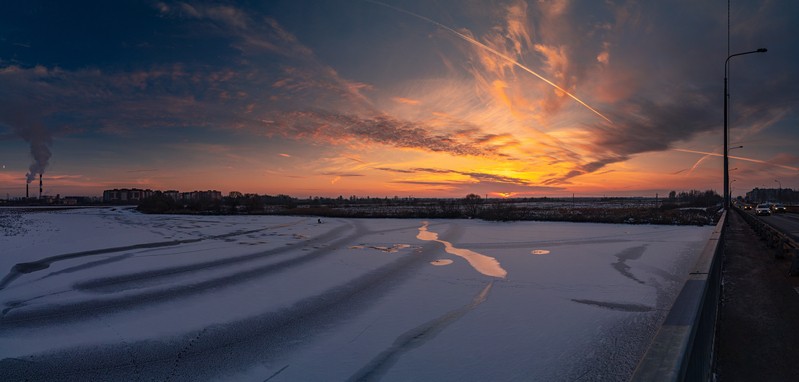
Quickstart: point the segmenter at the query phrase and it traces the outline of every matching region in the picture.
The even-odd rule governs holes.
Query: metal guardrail
[[[677,297],[665,320],[633,374],[631,381],[707,381],[711,379],[713,362],[713,350],[717,317],[721,288],[721,272],[723,245],[721,245],[727,215],[725,211],[720,219],[681,291]]]
[[[779,258],[792,257],[792,262],[789,271],[789,275],[794,276],[799,275],[799,243],[778,229],[753,215],[742,210],[736,208],[736,210],[761,238],[766,241],[767,246],[775,249],[775,256]]]

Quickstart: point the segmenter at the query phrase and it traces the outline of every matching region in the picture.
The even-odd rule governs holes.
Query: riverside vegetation
[[[370,218],[419,218],[480,219],[490,221],[559,221],[628,224],[709,225],[716,223],[722,198],[713,191],[694,191],[678,193],[672,191],[667,198],[484,198],[472,193],[463,198],[442,199],[438,198],[364,198],[352,197],[296,199],[286,195],[264,196],[251,194],[231,196],[213,200],[178,201],[160,193],[141,201],[137,207],[140,212],[166,214],[238,214],[301,215],[325,217]]]

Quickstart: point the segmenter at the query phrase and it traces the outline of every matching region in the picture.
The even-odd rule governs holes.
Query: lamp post
[[[775,178],[775,183],[776,181],[779,185],[778,193],[777,198],[780,203],[782,202],[781,197],[781,192],[782,186],[780,181],[776,179]]]
[[[767,52],[767,48],[761,48],[756,50],[729,55],[725,61],[724,92],[724,146],[723,150],[724,158],[723,164],[724,170],[724,208],[729,209],[730,205],[729,182],[728,159],[728,96],[729,98],[728,89],[728,76],[729,62],[732,57],[756,53],[762,53]]]

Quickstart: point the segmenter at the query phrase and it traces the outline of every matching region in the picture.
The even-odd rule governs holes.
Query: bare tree
[[[477,217],[481,211],[482,208],[483,200],[478,194],[470,193],[465,197],[463,201],[464,211],[467,216],[473,218]]]

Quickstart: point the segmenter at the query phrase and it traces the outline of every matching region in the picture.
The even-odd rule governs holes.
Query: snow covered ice
[[[129,209],[94,208],[31,213],[0,209],[0,310],[0,374],[10,380],[161,380],[324,381],[363,380],[406,381],[627,380],[685,280],[688,272],[714,227],[538,222],[497,223],[474,220],[342,219],[308,217],[143,215]]]

